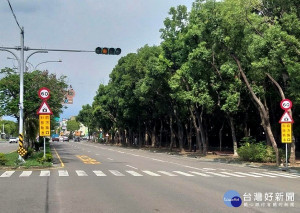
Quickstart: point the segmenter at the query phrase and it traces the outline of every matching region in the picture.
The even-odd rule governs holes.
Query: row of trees
[[[1,136],[9,137],[10,136],[16,136],[18,133],[18,127],[17,123],[13,122],[15,121],[4,120],[0,120],[0,128]]]
[[[137,140],[140,146],[144,145],[178,147],[182,150],[191,149],[194,139],[200,152],[206,154],[209,147],[222,142],[223,131],[227,128],[231,135],[234,153],[237,154],[238,141],[243,137],[253,136],[259,140],[266,140],[276,153],[276,161],[279,165],[280,128],[278,121],[283,113],[279,105],[280,101],[286,97],[292,100],[294,105],[292,114],[295,121],[294,130],[295,137],[299,137],[300,72],[300,12],[299,1],[295,0],[278,1],[274,0],[227,0],[221,1],[209,0],[205,1],[195,0],[189,14],[185,5],[170,9],[169,15],[164,22],[164,28],[160,30],[162,41],[161,45],[150,47],[146,45],[134,53],[129,54],[121,58],[111,74],[108,85],[100,85],[92,106],[86,105],[80,113],[88,113],[87,120],[83,124],[88,125],[95,124],[106,131],[110,131],[114,139],[123,144],[132,143]],[[295,140],[291,146],[290,162],[295,162]]]
[[[62,102],[67,86],[68,86],[65,81],[65,76],[58,77],[54,74],[49,74],[48,71],[42,71],[36,70],[32,72],[25,72],[24,75],[24,139],[26,149],[29,147],[33,148],[39,129],[39,121],[38,117],[36,113],[40,106],[42,102],[38,95],[38,90],[42,87],[46,87],[50,89],[51,93],[51,98],[47,101],[53,113],[51,124],[51,129],[54,129],[55,122],[54,117],[58,117],[61,112],[63,107]],[[15,70],[8,68],[3,68],[0,73],[4,77],[0,79],[0,116],[5,115],[15,117],[19,122],[19,87],[20,83],[19,74]]]

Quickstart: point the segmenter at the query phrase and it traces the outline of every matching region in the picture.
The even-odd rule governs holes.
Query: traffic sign
[[[45,101],[46,100],[50,98],[50,90],[47,88],[45,87],[43,87],[39,89],[38,94],[41,99]]]
[[[281,139],[282,143],[292,143],[292,124],[290,123],[282,123],[281,126]]]
[[[286,111],[292,108],[292,102],[288,99],[283,99],[280,104],[281,108]]]
[[[46,104],[48,103],[44,101],[41,105],[38,111],[37,112],[38,115],[42,115],[40,114],[46,115],[50,115],[50,114],[52,115],[53,113],[50,108],[48,104]]]
[[[43,136],[50,136],[50,115],[39,115],[39,120],[40,134],[38,135]]]
[[[285,111],[279,122],[280,123],[294,123],[293,119],[292,118],[287,111]]]

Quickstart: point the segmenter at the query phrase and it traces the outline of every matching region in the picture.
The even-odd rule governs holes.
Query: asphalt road
[[[56,142],[51,144],[55,155],[57,151],[56,167],[49,169],[20,171],[16,170],[9,171],[5,170],[0,170],[0,212],[39,212],[63,213],[70,212],[74,213],[91,212],[144,212],[233,212],[300,212],[300,174],[283,172],[208,161],[145,151],[141,150],[109,146],[86,142]],[[240,207],[228,207],[224,201],[224,194],[230,190],[238,192],[242,202]]]

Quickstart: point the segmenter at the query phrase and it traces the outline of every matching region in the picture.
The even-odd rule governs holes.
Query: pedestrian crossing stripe
[[[244,178],[246,177],[251,178],[300,178],[300,174],[292,173],[268,172],[235,172],[230,173],[228,172],[212,172],[206,171],[208,172],[188,171],[189,172],[183,171],[158,171],[154,172],[147,170],[138,171],[128,170],[121,172],[117,170],[109,170],[106,172],[100,170],[96,170],[92,171],[92,175],[85,171],[81,170],[76,170],[70,174],[67,170],[59,170],[57,171],[41,170],[38,176],[43,177],[48,177],[52,175],[61,177],[65,177],[74,176],[74,173],[76,173],[76,176],[85,177],[94,175],[100,177],[105,177],[110,175],[120,177],[127,175],[137,177],[148,176],[157,177],[162,176],[177,177],[181,176],[188,177],[202,177],[206,178],[219,177]],[[0,176],[0,178],[7,178],[15,176],[19,176],[21,178],[33,176],[37,176],[37,171],[4,171]]]

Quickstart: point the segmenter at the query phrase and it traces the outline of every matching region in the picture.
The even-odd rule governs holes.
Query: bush
[[[251,140],[246,141],[248,142],[243,143],[243,145],[239,148],[238,149],[238,154],[241,159],[242,160],[256,162],[276,162],[276,156],[274,151],[272,147],[266,145],[265,142],[261,142],[255,143]]]
[[[48,162],[52,162],[52,160],[53,158],[51,153],[47,153],[45,156],[45,158],[43,157],[38,158],[37,161],[43,164],[43,163]]]
[[[6,157],[5,157],[4,153],[0,153],[0,165],[5,165],[7,161]]]

